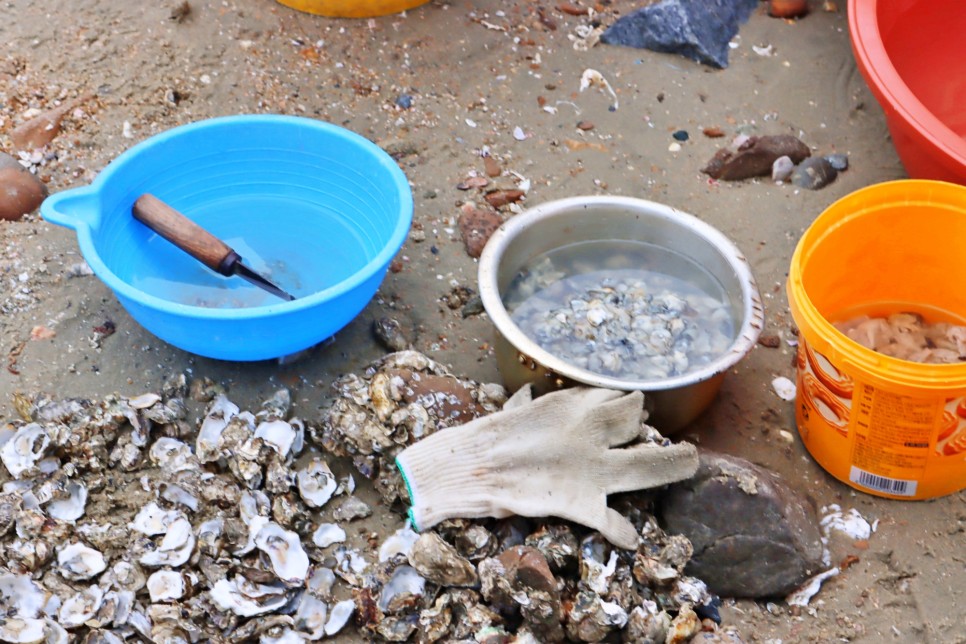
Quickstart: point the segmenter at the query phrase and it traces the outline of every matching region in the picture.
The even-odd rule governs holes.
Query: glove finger
[[[611,508],[607,507],[601,525],[591,526],[598,530],[605,538],[617,547],[628,550],[636,550],[639,544],[640,539],[637,531],[631,522],[619,513]]]
[[[640,436],[644,397],[641,391],[627,393],[619,392],[619,397],[609,399],[604,401],[595,408],[587,408],[588,417],[591,422],[591,431],[596,432],[609,448],[622,445]]]
[[[663,447],[645,444],[626,448],[609,450],[604,457],[603,483],[608,493],[623,492],[657,487],[689,478],[694,475],[698,467],[698,455],[695,447],[687,442]]]
[[[504,411],[510,410],[522,407],[532,402],[533,395],[531,383],[525,384],[512,395],[506,402],[503,407]]]

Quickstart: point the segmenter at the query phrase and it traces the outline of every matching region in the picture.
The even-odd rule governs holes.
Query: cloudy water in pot
[[[515,324],[540,347],[572,365],[608,377],[631,380],[654,380],[683,375],[707,365],[726,351],[736,338],[735,313],[720,282],[709,272],[685,256],[656,245],[636,241],[602,240],[568,245],[537,256],[516,275],[504,294],[504,303]]]

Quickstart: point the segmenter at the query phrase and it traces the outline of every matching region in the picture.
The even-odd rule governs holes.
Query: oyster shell
[[[408,522],[404,526],[385,539],[380,547],[377,559],[381,562],[387,561],[398,555],[402,555],[408,558],[413,546],[418,539],[420,535],[413,530]]]
[[[436,532],[427,532],[420,535],[412,547],[408,557],[409,563],[424,577],[431,582],[445,586],[475,586],[479,581],[479,577],[475,568],[471,562],[461,556],[453,546],[447,543]]]
[[[326,462],[320,458],[315,458],[304,468],[298,471],[297,482],[300,495],[304,502],[312,508],[321,508],[329,501],[336,491],[338,486],[335,476]]]
[[[101,605],[105,593],[99,586],[93,585],[88,588],[70,597],[63,602],[58,613],[58,620],[61,626],[69,630],[81,626],[94,617]]]
[[[292,450],[292,447],[296,439],[296,429],[292,427],[289,423],[282,420],[261,421],[257,426],[254,433],[255,438],[260,438],[267,444],[274,448],[281,457],[287,458]]]
[[[230,420],[236,416],[240,411],[239,407],[222,394],[217,394],[213,400],[203,421],[196,440],[196,456],[203,463],[215,461],[221,456],[220,444],[222,435]]]
[[[321,599],[309,592],[303,595],[293,619],[293,628],[300,633],[304,639],[315,641],[321,639],[325,636],[325,627],[328,615],[328,605]]]
[[[275,611],[283,607],[289,600],[288,596],[280,589],[250,584],[237,577],[231,581],[224,579],[218,580],[210,590],[210,597],[213,602],[220,610],[232,612],[240,617],[251,617]]]
[[[312,540],[315,545],[320,548],[325,548],[335,543],[340,543],[346,540],[346,532],[339,525],[330,523],[324,523],[319,525],[317,529],[313,532]]]
[[[87,487],[81,483],[72,482],[67,485],[66,490],[68,494],[67,498],[53,500],[48,503],[45,509],[47,514],[54,519],[73,522],[82,517],[85,511],[88,493]]]
[[[152,501],[140,510],[129,525],[129,527],[140,532],[145,535],[150,536],[158,535],[166,533],[169,526],[176,520],[184,516],[181,512],[174,510],[165,510]]]
[[[0,640],[16,644],[38,644],[46,639],[46,625],[43,619],[13,617],[0,622]]]
[[[4,572],[0,576],[0,601],[6,614],[13,615],[23,618],[35,618],[40,616],[50,595],[28,576]]]
[[[137,564],[126,561],[120,561],[115,563],[109,572],[104,576],[103,581],[109,582],[111,586],[121,591],[135,593],[141,590],[146,584],[146,578],[143,571]]]
[[[161,602],[175,601],[181,598],[185,592],[185,585],[183,576],[179,573],[171,570],[160,570],[153,573],[147,580],[147,586],[151,601],[156,603]]]
[[[415,568],[401,564],[394,569],[390,578],[383,587],[377,603],[379,609],[386,613],[397,613],[402,608],[411,607],[418,598],[422,596],[425,590],[426,580]]]
[[[344,600],[335,604],[331,609],[324,628],[324,632],[326,636],[332,636],[339,632],[347,624],[355,609],[355,604],[353,600]]]
[[[0,447],[0,458],[10,474],[16,479],[20,479],[24,474],[29,473],[44,456],[51,443],[51,437],[46,428],[37,423],[30,423],[18,429],[15,434]]]
[[[66,579],[75,580],[84,580],[92,578],[105,570],[107,565],[104,556],[98,551],[79,542],[70,544],[59,551],[57,555],[58,564],[61,573]]]
[[[180,566],[187,562],[193,552],[196,541],[190,521],[183,516],[179,516],[168,526],[161,541],[154,549],[145,551],[138,561],[143,565],[153,567],[167,566],[174,567]]]
[[[182,441],[169,437],[161,437],[154,442],[149,451],[149,457],[154,464],[161,468],[164,473],[169,476],[181,471],[197,469],[199,465],[189,446]]]
[[[287,585],[294,586],[302,585],[307,577],[309,565],[309,559],[302,547],[299,534],[285,530],[275,523],[269,522],[258,532],[255,538],[256,547],[269,558],[273,570],[280,581]]]
[[[290,396],[280,393],[253,414],[216,395],[198,423],[186,417],[184,378],[161,396],[55,401],[45,397],[23,398],[26,421],[0,422],[0,450],[10,455],[16,435],[32,423],[38,457],[0,485],[0,528],[6,565],[16,573],[0,572],[0,629],[24,624],[12,638],[41,636],[43,642],[226,642],[233,641],[288,642],[322,639],[345,629],[356,612],[360,631],[344,637],[399,641],[550,642],[573,636],[640,641],[661,630],[662,642],[677,614],[676,637],[692,627],[687,607],[707,604],[707,588],[681,572],[691,555],[687,541],[665,535],[635,501],[623,496],[616,507],[641,529],[642,543],[635,554],[614,551],[596,532],[558,519],[550,524],[523,518],[450,520],[419,536],[400,518],[400,530],[379,542],[377,533],[356,533],[349,548],[344,522],[373,510],[355,495],[353,475],[334,476],[332,454],[311,455],[293,467],[307,430],[337,455],[349,456],[385,499],[405,493],[391,455],[434,431],[498,409],[506,398],[502,388],[459,379],[421,354],[402,352],[381,360],[365,373],[340,379],[335,411],[324,413],[322,428],[289,418]],[[126,499],[111,511],[102,500],[116,497]],[[341,494],[340,508],[325,510]],[[459,585],[480,585],[483,593]]]

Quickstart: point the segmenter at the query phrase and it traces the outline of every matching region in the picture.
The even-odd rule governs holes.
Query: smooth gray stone
[[[840,172],[848,169],[849,164],[848,155],[841,153],[834,153],[832,154],[824,155],[824,157],[832,166],[835,170]]]
[[[737,457],[701,450],[699,469],[693,478],[670,486],[661,499],[660,513],[666,532],[686,535],[692,542],[694,553],[686,569],[687,573],[703,580],[712,592],[725,597],[783,597],[824,568],[822,559],[824,548],[814,507],[776,474]]]
[[[824,157],[811,157],[801,162],[793,171],[790,180],[794,185],[811,190],[818,190],[833,182],[837,177],[838,172],[829,160]]]
[[[758,4],[758,0],[663,0],[637,10],[619,19],[602,34],[601,41],[607,44],[628,46],[647,49],[659,52],[681,54],[697,62],[722,69],[728,66],[728,43],[737,34],[739,25],[747,20]]]

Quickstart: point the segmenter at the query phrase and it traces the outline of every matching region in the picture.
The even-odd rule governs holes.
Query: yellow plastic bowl
[[[430,0],[276,0],[281,4],[300,11],[331,17],[348,18],[363,18],[380,16],[404,11],[427,3]]]

